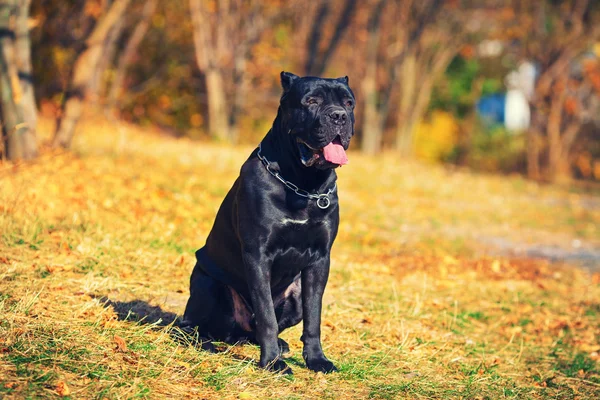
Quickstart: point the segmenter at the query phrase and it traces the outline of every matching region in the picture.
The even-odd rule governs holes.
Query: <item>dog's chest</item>
[[[326,255],[330,246],[332,230],[330,219],[318,219],[312,218],[308,215],[303,215],[299,216],[282,216],[274,228],[268,248],[273,254],[275,263],[290,266],[296,266],[301,268],[316,261],[318,259]]]

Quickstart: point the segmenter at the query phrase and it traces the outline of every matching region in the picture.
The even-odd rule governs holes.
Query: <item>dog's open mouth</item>
[[[344,165],[348,163],[348,158],[338,135],[332,142],[319,149],[315,149],[299,138],[297,138],[297,142],[300,154],[301,161],[305,166],[309,167],[314,165],[318,162],[326,162],[337,165]]]

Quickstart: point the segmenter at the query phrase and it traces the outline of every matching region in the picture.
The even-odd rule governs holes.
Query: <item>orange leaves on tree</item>
[[[579,107],[578,102],[576,98],[572,96],[568,96],[565,100],[564,108],[568,115],[575,115],[578,113]]]
[[[103,12],[102,2],[96,1],[86,1],[85,4],[84,10],[84,14],[94,18],[98,18]]]

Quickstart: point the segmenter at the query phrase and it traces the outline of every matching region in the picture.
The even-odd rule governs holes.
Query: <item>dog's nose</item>
[[[334,123],[339,125],[343,125],[346,123],[347,117],[347,113],[343,110],[335,110],[330,113],[329,116]]]

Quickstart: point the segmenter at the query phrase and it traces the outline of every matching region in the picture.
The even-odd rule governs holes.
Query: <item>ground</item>
[[[257,368],[258,347],[220,345],[221,354],[206,354],[175,338],[172,322],[184,311],[194,251],[203,245],[220,203],[252,148],[235,148],[168,137],[157,131],[90,118],[83,122],[72,152],[44,152],[37,161],[25,164],[0,164],[0,398],[70,397],[75,398],[337,399],[452,398],[600,398],[600,261],[600,198],[594,189],[544,186],[516,177],[482,175],[436,166],[401,161],[393,152],[373,159],[351,152],[349,165],[340,169],[341,227],[332,255],[332,270],[324,301],[322,337],[325,351],[341,371],[327,376],[307,371],[301,356],[300,325],[281,334],[291,344],[293,377],[271,374]],[[42,137],[52,130],[49,121],[42,120]]]

